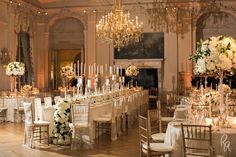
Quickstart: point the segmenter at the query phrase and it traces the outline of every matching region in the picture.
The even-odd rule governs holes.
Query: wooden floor
[[[15,123],[0,123],[0,157],[70,157],[68,156],[77,157],[139,157],[139,142],[138,131],[137,127],[133,128],[130,128],[128,132],[119,137],[117,141],[110,141],[102,138],[99,142],[94,145],[92,150],[84,149],[71,150],[69,146],[65,146],[51,145],[50,146],[44,145],[39,145],[34,149],[27,148],[23,144],[23,137],[24,125]]]

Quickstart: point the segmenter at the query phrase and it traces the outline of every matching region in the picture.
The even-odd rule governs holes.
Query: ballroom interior
[[[236,97],[236,0],[0,0],[0,7],[0,97],[0,157],[67,157],[71,156],[86,157],[142,157],[146,156],[177,157],[203,156],[210,157],[236,157]]]

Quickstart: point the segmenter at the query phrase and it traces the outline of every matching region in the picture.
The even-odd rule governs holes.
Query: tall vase
[[[220,94],[220,104],[219,105],[220,109],[220,113],[221,115],[225,113],[225,107],[224,100],[224,96],[223,81],[223,77],[224,79],[223,73],[220,73],[220,75],[219,82],[220,80],[219,85],[220,88],[218,89]]]
[[[131,88],[135,87],[133,86],[134,82],[134,77],[132,75],[130,82],[130,88]]]

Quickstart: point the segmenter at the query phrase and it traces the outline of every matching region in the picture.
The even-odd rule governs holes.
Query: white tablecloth
[[[236,129],[232,128],[222,128],[218,131],[213,131],[212,133],[212,137],[213,147],[215,148],[216,152],[216,154],[220,154],[225,156],[226,157],[236,157]],[[172,157],[179,157],[183,156],[183,144],[182,140],[181,125],[180,127],[181,122],[170,122],[168,125],[164,142],[174,147],[174,151],[173,152]],[[226,134],[228,136],[227,141],[231,142],[230,143],[230,152],[224,152],[224,148],[221,144],[221,138],[223,134]]]

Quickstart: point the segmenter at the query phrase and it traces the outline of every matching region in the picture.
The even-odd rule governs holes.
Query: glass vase
[[[225,113],[225,107],[224,100],[224,96],[223,81],[223,77],[224,79],[223,73],[220,74],[219,83],[219,90],[218,88],[220,96],[220,101],[219,99],[220,102],[219,103],[220,113],[221,115]]]

